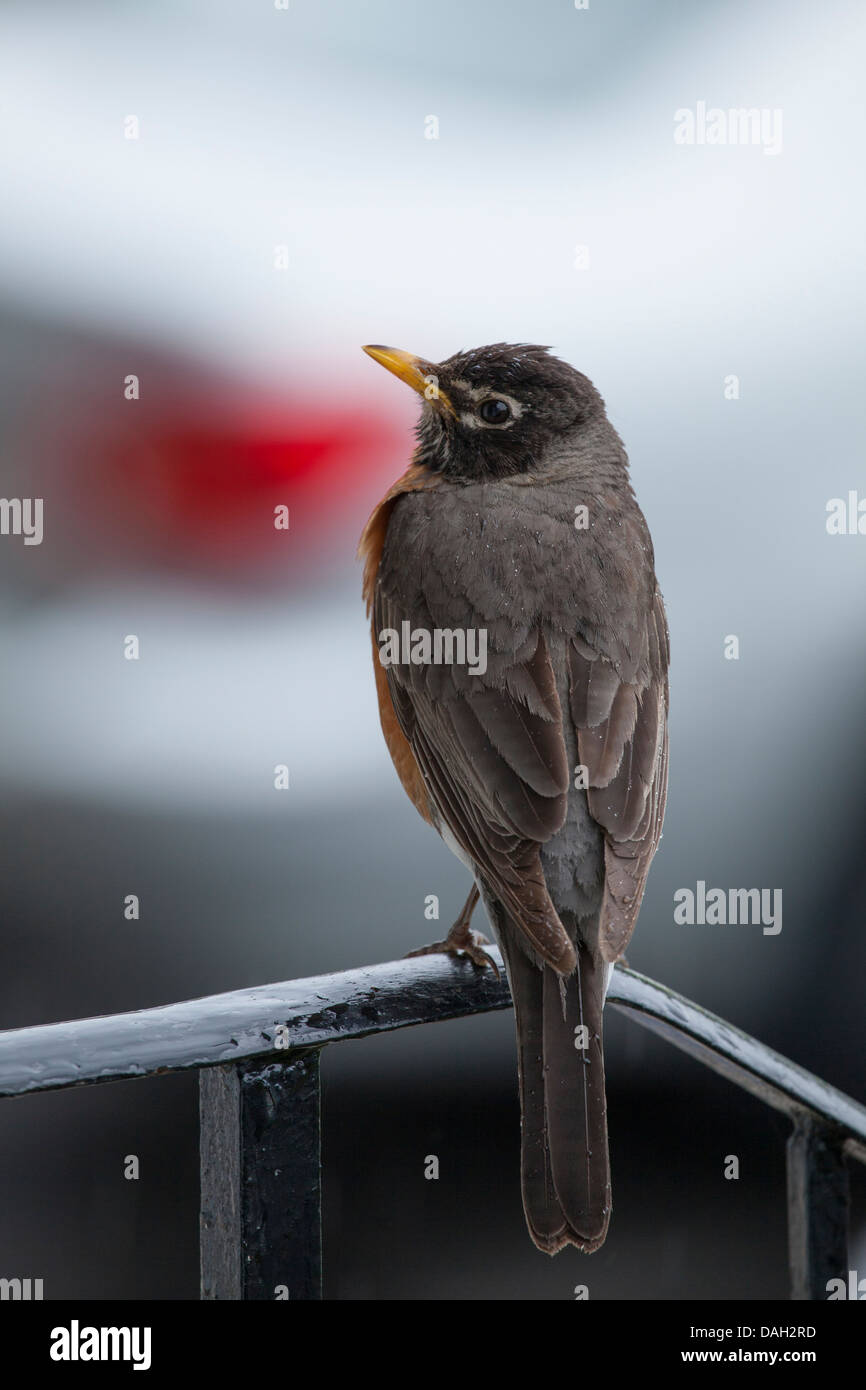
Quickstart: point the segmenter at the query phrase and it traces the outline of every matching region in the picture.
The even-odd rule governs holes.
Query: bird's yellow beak
[[[456,418],[456,411],[445,393],[439,389],[436,366],[403,350],[379,345],[365,345],[362,350],[426,399],[438,404]]]

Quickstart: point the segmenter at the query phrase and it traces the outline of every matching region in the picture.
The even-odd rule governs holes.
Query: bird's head
[[[584,430],[592,421],[605,418],[604,402],[588,378],[538,345],[500,343],[458,353],[437,364],[401,350],[377,345],[364,346],[366,353],[417,391],[425,399],[417,429],[418,443],[414,461],[456,479],[481,480],[531,472],[543,460],[553,440]]]

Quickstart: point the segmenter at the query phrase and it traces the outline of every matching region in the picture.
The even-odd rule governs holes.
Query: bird
[[[526,1224],[535,1246],[552,1255],[570,1245],[588,1254],[604,1245],[612,1201],[601,1016],[613,969],[631,937],[662,830],[668,778],[669,633],[650,533],[630,483],[628,455],[593,382],[543,345],[496,343],[434,361],[375,343],[362,350],[422,397],[410,465],[372,512],[359,542],[381,726],[395,770],[411,802],[472,874],[472,890],[448,937],[409,954],[441,951],[469,957],[479,969],[495,963],[470,918],[480,897],[505,966],[515,1013],[521,1117],[521,1188]]]

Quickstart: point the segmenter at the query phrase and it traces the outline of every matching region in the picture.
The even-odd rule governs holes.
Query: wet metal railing
[[[0,1098],[196,1068],[200,1074],[201,1242],[201,1298],[223,1300],[319,1299],[322,1287],[320,1091],[319,1060],[322,1047],[353,1038],[511,1007],[506,980],[442,957],[429,956],[223,994],[138,1012],[0,1032]],[[848,1280],[848,1157],[866,1163],[866,1108],[739,1030],[668,989],[632,971],[616,967],[607,1001],[792,1120],[787,1149],[788,1223],[792,1299],[824,1300],[829,1279]]]

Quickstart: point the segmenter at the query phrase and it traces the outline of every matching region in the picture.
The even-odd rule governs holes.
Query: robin
[[[470,870],[475,886],[446,940],[421,949],[468,954],[480,967],[491,960],[469,922],[479,894],[506,966],[515,1009],[522,1122],[521,1173],[525,1216],[534,1244],[551,1255],[569,1244],[590,1253],[605,1242],[611,1205],[601,1013],[613,969],[633,932],[653,855],[660,839],[667,786],[668,631],[649,531],[631,488],[626,451],[591,380],[540,346],[494,344],[432,363],[400,350],[371,344],[363,350],[424,397],[411,464],[375,509],[360,540],[365,597],[372,620],[374,666],[383,735],[403,786],[418,810]]]

